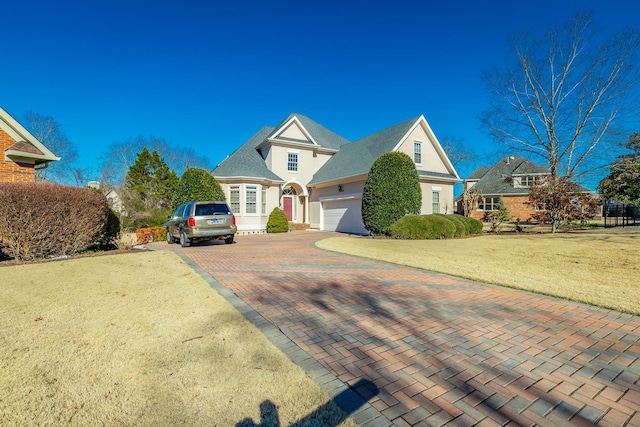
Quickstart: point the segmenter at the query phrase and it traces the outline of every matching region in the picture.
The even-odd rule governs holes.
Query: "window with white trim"
[[[298,154],[296,153],[288,153],[288,171],[294,171],[292,172],[298,171]]]
[[[500,197],[483,197],[479,202],[478,208],[479,210],[488,211],[497,211],[500,203]]]
[[[440,192],[438,191],[433,191],[432,194],[432,212],[433,214],[440,213]]]
[[[253,214],[257,213],[257,186],[246,186],[245,193],[246,196],[245,201],[245,213],[249,214]]]
[[[417,141],[414,141],[414,161],[417,165],[422,163],[422,143]]]
[[[266,187],[262,186],[261,191],[261,214],[264,215],[266,214],[267,196],[267,191]]]
[[[232,213],[239,214],[240,212],[240,187],[238,186],[230,186],[229,189],[229,202]]]

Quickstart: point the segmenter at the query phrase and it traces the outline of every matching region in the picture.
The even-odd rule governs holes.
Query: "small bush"
[[[143,228],[136,230],[136,235],[138,244],[145,244],[156,241],[162,241],[166,240],[166,227],[151,227],[149,228]]]
[[[65,186],[49,183],[0,183],[0,238],[2,249],[9,257],[21,260],[25,260],[78,253],[97,243],[108,219],[108,204],[105,196],[91,189]]]
[[[452,238],[456,236],[456,225],[449,219],[443,215],[430,215],[426,216],[433,222],[433,238],[437,239],[444,238]]]
[[[287,232],[289,229],[288,220],[285,213],[282,209],[275,207],[269,216],[267,224],[267,233],[278,233]]]
[[[397,239],[407,239],[414,240],[447,238],[464,236],[470,234],[482,234],[482,223],[477,220],[456,215],[432,214],[434,215],[407,215],[400,219],[390,226],[389,231],[390,237]]]
[[[470,217],[460,216],[456,216],[461,219],[467,224],[468,232],[469,234],[474,235],[482,234],[483,230],[483,223],[480,221],[476,219]]]
[[[433,232],[432,223],[426,219],[426,216],[414,215],[405,215],[389,227],[388,232],[390,237],[396,239],[417,240],[430,239]]]
[[[454,237],[462,237],[468,235],[468,230],[466,222],[460,219],[458,215],[433,214],[439,216],[440,216],[451,222],[455,227],[455,232]]]

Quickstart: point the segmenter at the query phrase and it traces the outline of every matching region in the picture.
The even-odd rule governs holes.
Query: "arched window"
[[[296,189],[290,186],[286,186],[283,190],[283,195],[296,196],[297,196],[297,192]]]

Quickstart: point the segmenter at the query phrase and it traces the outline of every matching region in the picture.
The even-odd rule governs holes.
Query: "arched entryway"
[[[304,224],[308,224],[308,193],[306,187],[300,182],[296,180],[290,180],[285,182],[282,188],[281,199],[281,206],[289,221],[293,223]]]

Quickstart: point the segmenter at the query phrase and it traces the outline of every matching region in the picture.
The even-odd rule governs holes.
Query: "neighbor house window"
[[[245,211],[245,213],[249,214],[253,214],[257,213],[257,186],[247,186],[246,188]]]
[[[417,165],[422,163],[422,143],[420,142],[414,142],[414,161]]]
[[[432,193],[432,212],[433,214],[440,213],[440,192],[436,191],[435,191],[433,192]]]
[[[232,212],[238,214],[240,213],[240,187],[238,186],[230,186],[229,200],[230,206]]]
[[[298,171],[298,154],[296,153],[288,153],[288,171]]]
[[[521,178],[521,182],[523,186],[530,187],[535,185],[541,182],[542,178],[542,176],[524,176]]]
[[[266,214],[267,196],[267,189],[263,186],[261,190],[261,214]]]
[[[498,210],[498,207],[500,203],[500,197],[483,197],[480,201],[478,207],[479,210],[490,211],[494,211]]]

